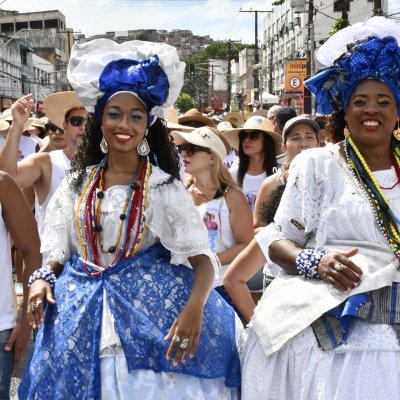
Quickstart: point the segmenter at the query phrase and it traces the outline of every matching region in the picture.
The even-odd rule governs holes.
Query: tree
[[[178,97],[178,98],[175,103],[176,106],[181,113],[184,113],[189,110],[195,107],[195,104],[193,99],[190,95],[181,92]]]

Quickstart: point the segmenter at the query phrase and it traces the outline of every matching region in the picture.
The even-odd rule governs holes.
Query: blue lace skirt
[[[121,340],[129,371],[143,369],[158,372],[174,372],[206,379],[224,378],[226,387],[240,387],[240,367],[235,338],[235,312],[213,289],[204,308],[201,336],[197,356],[176,367],[164,358],[170,343],[163,340],[173,322],[185,305],[190,295],[193,283],[193,271],[185,266],[177,266],[170,263],[168,251],[159,243],[137,254],[134,258],[125,260],[98,277],[87,276],[77,254],[70,259],[56,283],[54,293],[56,305],[47,304],[44,323],[39,331],[31,357],[19,388],[19,399],[97,399],[101,397],[100,364],[99,360],[103,295],[105,289],[110,309],[115,319],[115,329]]]

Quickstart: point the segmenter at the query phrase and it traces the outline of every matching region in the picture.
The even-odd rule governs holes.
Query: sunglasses
[[[205,152],[210,153],[210,150],[208,148],[196,145],[189,143],[184,143],[186,144],[178,145],[177,144],[178,153],[181,155],[184,150],[187,156],[191,156],[195,153],[200,151],[204,151]]]
[[[243,141],[247,139],[247,138],[251,141],[255,141],[261,136],[261,132],[259,131],[253,131],[247,132],[243,131],[239,133],[239,137],[240,141]]]
[[[64,130],[55,125],[55,124],[50,123],[48,124],[47,125],[47,130],[52,132],[53,133],[57,133],[55,132],[59,131],[59,133],[64,134]]]
[[[81,116],[72,116],[66,121],[68,122],[73,126],[75,127],[79,127],[86,123],[88,119]]]

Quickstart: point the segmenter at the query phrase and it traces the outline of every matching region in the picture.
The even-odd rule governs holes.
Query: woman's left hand
[[[168,340],[172,339],[170,346],[166,355],[166,359],[169,360],[174,357],[172,365],[177,366],[180,362],[185,363],[189,355],[192,359],[195,356],[199,342],[202,321],[203,309],[203,305],[194,303],[189,301],[174,322],[164,340]]]

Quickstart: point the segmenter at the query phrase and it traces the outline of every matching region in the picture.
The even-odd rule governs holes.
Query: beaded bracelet
[[[28,286],[29,288],[36,280],[40,280],[40,279],[44,280],[48,282],[51,288],[53,288],[57,279],[55,275],[53,270],[47,265],[42,267],[37,270],[31,275],[29,279]]]
[[[321,259],[327,252],[323,250],[321,251],[315,249],[307,248],[301,251],[296,258],[296,267],[299,275],[305,278],[320,278],[318,272],[318,264]]]

